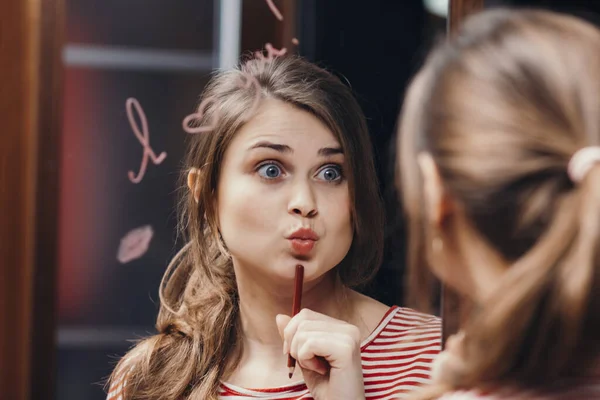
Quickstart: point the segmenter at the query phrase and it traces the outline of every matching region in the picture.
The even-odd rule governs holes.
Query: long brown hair
[[[428,152],[436,164],[445,189],[461,208],[475,229],[510,265],[493,295],[476,309],[466,323],[463,365],[446,374],[448,381],[441,384],[447,389],[468,388],[507,383],[530,387],[559,378],[584,374],[599,357],[600,348],[600,166],[595,166],[581,183],[575,185],[568,177],[567,166],[574,153],[583,147],[600,145],[600,31],[590,24],[569,16],[543,11],[498,9],[484,12],[469,19],[457,37],[434,50],[410,87],[402,114],[399,135],[399,186],[402,190],[404,207],[409,219],[409,286],[412,300],[424,306],[431,298],[428,289],[431,281],[426,254],[432,246],[423,208],[423,190],[416,158],[420,152]]]
[[[161,304],[156,327],[159,333],[138,343],[120,362],[111,378],[113,382],[122,376],[122,371],[127,371],[127,383],[123,393],[123,399],[217,399],[220,379],[236,367],[241,351],[241,334],[238,316],[238,297],[233,267],[220,237],[214,199],[223,155],[232,139],[243,123],[250,118],[258,89],[262,98],[275,98],[310,112],[324,123],[341,143],[348,165],[354,236],[349,253],[337,268],[342,284],[354,286],[367,282],[376,273],[382,257],[383,216],[370,141],[364,116],[350,89],[330,73],[298,57],[286,56],[268,60],[251,59],[242,64],[240,68],[218,73],[207,85],[202,98],[211,99],[198,125],[209,125],[218,117],[217,123],[211,132],[191,136],[182,181],[187,180],[187,172],[193,168],[198,169],[196,184],[199,190],[199,200],[195,200],[191,191],[184,189],[180,204],[180,227],[188,243],[167,269],[161,287]],[[258,84],[251,86],[250,78]]]

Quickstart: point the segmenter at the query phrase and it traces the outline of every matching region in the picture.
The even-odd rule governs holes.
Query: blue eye
[[[281,176],[282,172],[280,167],[278,165],[271,163],[267,163],[269,164],[264,164],[257,170],[259,175],[267,179],[275,179]]]
[[[328,166],[319,171],[318,178],[329,182],[339,181],[342,177],[341,168],[336,166]]]

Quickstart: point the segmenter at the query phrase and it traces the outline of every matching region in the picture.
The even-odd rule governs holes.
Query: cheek
[[[431,271],[443,284],[447,285],[456,291],[468,297],[473,293],[473,288],[468,284],[469,280],[465,275],[462,267],[464,264],[464,260],[460,260],[452,251],[447,249],[448,246],[444,246],[444,250],[434,250],[430,241],[427,244],[431,247],[427,249],[427,258]]]
[[[232,251],[234,247],[247,247],[256,246],[262,244],[270,231],[271,235],[276,227],[273,212],[275,205],[276,199],[272,196],[259,185],[253,184],[245,176],[238,179],[223,179],[224,184],[219,187],[217,205],[220,229],[225,240]]]
[[[346,256],[351,247],[354,235],[354,227],[352,221],[350,202],[349,195],[346,194],[342,196],[331,196],[326,209],[321,210],[325,223],[327,235],[326,239],[323,243],[325,251],[323,262],[324,266],[333,267],[341,262]]]
[[[320,211],[324,218],[328,235],[330,240],[335,242],[337,246],[344,248],[349,248],[351,244],[354,232],[351,213],[351,206],[349,194],[343,192],[337,196],[327,196],[325,205]]]

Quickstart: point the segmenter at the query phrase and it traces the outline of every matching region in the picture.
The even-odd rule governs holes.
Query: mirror
[[[464,16],[483,7],[483,0],[421,0],[360,2],[305,0],[181,0],[167,4],[159,0],[52,0],[31,7],[0,5],[0,15],[7,16],[6,32],[29,32],[12,43],[11,64],[2,63],[2,87],[15,89],[1,94],[5,104],[18,101],[24,108],[3,108],[7,131],[0,137],[2,182],[12,189],[0,192],[4,215],[2,235],[3,276],[7,277],[2,294],[3,326],[14,326],[13,332],[3,332],[0,361],[4,367],[0,375],[7,398],[43,398],[104,400],[102,381],[135,339],[154,332],[159,283],[168,262],[182,245],[175,234],[176,218],[174,210],[186,134],[183,128],[213,70],[232,67],[241,54],[250,54],[271,45],[271,55],[284,51],[297,53],[335,73],[352,87],[368,119],[387,216],[385,258],[378,276],[364,292],[387,304],[403,304],[402,281],[405,262],[405,235],[393,179],[393,135],[404,89],[433,42],[447,30],[458,26]],[[584,1],[487,0],[486,7],[504,5],[549,7],[590,17],[600,10],[600,5]],[[448,291],[442,292],[445,335],[455,331],[460,321],[460,302]]]

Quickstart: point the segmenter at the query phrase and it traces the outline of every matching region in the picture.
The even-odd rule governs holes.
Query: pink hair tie
[[[570,178],[574,183],[580,183],[595,164],[600,163],[600,146],[590,146],[579,149],[571,158],[568,165],[567,171]]]

